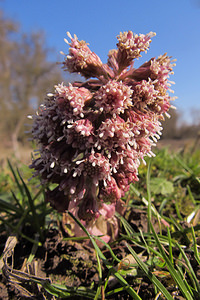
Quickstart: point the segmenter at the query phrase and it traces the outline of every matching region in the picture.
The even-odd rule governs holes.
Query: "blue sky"
[[[178,111],[183,114],[186,121],[191,122],[192,118],[196,118],[198,110],[200,119],[200,11],[200,0],[119,0],[104,0],[98,1],[93,0],[83,1],[77,0],[73,1],[63,0],[0,0],[0,7],[4,12],[6,16],[20,23],[22,32],[41,30],[45,31],[47,45],[54,48],[56,52],[51,55],[50,59],[55,61],[64,59],[59,54],[60,51],[68,52],[68,47],[64,40],[67,30],[73,35],[75,33],[80,40],[84,40],[90,44],[90,49],[98,54],[104,63],[106,62],[109,49],[115,48],[117,40],[116,37],[120,31],[126,31],[131,30],[135,33],[147,33],[151,31],[156,32],[156,36],[152,38],[150,50],[136,63],[136,67],[151,58],[167,52],[169,56],[177,59],[176,66],[174,69],[174,75],[169,78],[177,83],[172,87],[178,99],[173,104],[177,107]]]

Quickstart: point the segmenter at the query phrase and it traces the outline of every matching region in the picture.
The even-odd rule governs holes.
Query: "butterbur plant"
[[[175,62],[165,54],[149,60],[138,68],[134,68],[134,61],[140,57],[142,52],[146,52],[149,48],[154,33],[136,35],[129,31],[118,34],[117,49],[109,51],[107,64],[102,63],[101,59],[90,49],[85,41],[79,41],[76,35],[72,36],[67,32],[70,42],[66,41],[69,46],[69,54],[65,56],[63,64],[64,70],[82,75],[86,81],[67,84],[61,83],[55,86],[55,92],[47,96],[36,115],[33,116],[32,138],[39,144],[38,157],[33,160],[31,166],[34,170],[34,176],[40,176],[43,186],[49,182],[57,184],[55,189],[46,191],[46,199],[54,208],[60,212],[70,211],[80,219],[93,233],[99,234],[104,233],[107,241],[111,237],[108,228],[105,233],[98,225],[103,220],[108,224],[113,224],[115,229],[114,235],[117,235],[117,222],[115,218],[115,211],[122,212],[124,210],[121,199],[128,190],[130,183],[138,180],[138,167],[145,156],[153,156],[151,149],[160,137],[162,129],[161,122],[171,106],[170,101],[174,99],[169,94],[171,84],[168,80]]]

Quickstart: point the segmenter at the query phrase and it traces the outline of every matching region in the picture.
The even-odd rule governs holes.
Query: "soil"
[[[28,279],[33,276],[43,280],[48,280],[52,283],[67,285],[69,287],[76,287],[83,286],[89,288],[93,285],[93,288],[97,287],[99,281],[97,259],[93,247],[85,242],[76,242],[69,240],[65,241],[63,238],[63,231],[53,228],[46,231],[46,238],[44,244],[36,250],[34,258],[31,262],[27,261],[34,245],[24,239],[17,240],[13,237],[8,255],[4,262],[3,271],[0,277],[0,300],[21,299],[49,299],[58,299],[48,293],[39,285],[32,283],[30,284]],[[156,295],[155,290],[148,278],[142,275],[135,279],[131,274],[126,274],[126,280],[138,293],[142,299],[155,299]],[[136,232],[140,230],[145,232],[147,228],[147,218],[144,211],[138,209],[131,212],[129,216],[129,222]],[[127,259],[130,254],[122,239],[120,242],[111,244],[112,250],[119,259]],[[125,290],[105,299],[119,299],[132,299]],[[121,287],[117,280],[112,276],[110,276],[106,292],[110,289]],[[110,252],[107,248],[102,248],[103,253],[109,261],[113,261]],[[6,242],[6,234],[1,237],[1,245],[0,253],[5,252],[4,246]],[[148,255],[142,248],[131,245],[138,254],[142,253],[143,257]],[[103,280],[108,276],[108,269],[102,264]],[[181,297],[175,297],[176,290],[169,286],[169,289],[172,295],[174,294],[175,299],[181,299]],[[86,299],[86,298],[73,296],[66,299]],[[119,269],[121,266],[116,263],[115,268]],[[154,222],[154,228],[158,228]],[[25,229],[29,231],[30,227]]]

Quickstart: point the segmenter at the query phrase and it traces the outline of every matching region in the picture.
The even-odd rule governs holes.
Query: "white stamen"
[[[102,131],[99,135],[100,138],[102,138],[104,134]]]
[[[157,156],[151,151],[149,151],[150,155],[153,157]]]
[[[154,142],[157,143],[157,138],[156,140],[155,136],[151,136]]]
[[[76,164],[78,165],[85,161],[85,159],[82,160],[78,161],[76,161]]]
[[[72,37],[69,31],[67,31],[67,35],[71,40],[72,38]]]
[[[74,114],[75,113],[79,110],[78,109],[77,107],[73,109]]]
[[[64,125],[66,122],[66,120],[63,120],[61,123],[61,125]]]
[[[115,173],[117,173],[117,171],[115,167],[113,169],[114,174]]]
[[[127,144],[127,150],[130,151],[131,151],[131,148],[129,144]]]
[[[48,93],[47,96],[50,97],[54,97],[54,94],[50,93]]]
[[[111,181],[111,178],[109,174],[108,177],[108,181]]]
[[[68,40],[65,38],[64,37],[64,41],[68,44],[69,44]]]
[[[132,141],[130,141],[128,142],[130,146],[134,146],[134,142]]]
[[[75,187],[71,187],[70,192],[70,194],[74,194],[76,189]]]
[[[56,139],[58,140],[56,141],[60,142],[64,137],[65,136],[62,136]]]
[[[50,168],[54,168],[55,166],[55,162],[53,161],[50,166]]]
[[[146,161],[142,158],[142,163],[143,161],[144,165],[146,165]]]
[[[171,118],[170,113],[169,115],[166,111],[165,114],[167,118]]]
[[[122,133],[123,135],[124,136],[122,137],[129,138],[129,134],[127,133]]]
[[[156,134],[155,133],[155,137],[157,138],[158,141],[160,139],[160,135]]]

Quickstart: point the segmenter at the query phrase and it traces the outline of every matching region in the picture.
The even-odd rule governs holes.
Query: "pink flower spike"
[[[141,161],[144,161],[146,155],[155,156],[151,149],[160,137],[162,130],[162,126],[160,122],[164,120],[164,116],[169,116],[168,112],[171,106],[170,101],[174,99],[169,95],[171,83],[169,80],[174,64],[170,57],[165,54],[151,59],[138,68],[134,68],[134,59],[138,59],[142,52],[146,52],[149,48],[151,39],[156,33],[142,34],[135,34],[131,31],[119,33],[117,49],[109,51],[107,64],[103,64],[98,56],[92,52],[85,41],[79,41],[76,35],[72,36],[67,32],[70,41],[65,40],[69,46],[69,53],[65,57],[63,65],[66,70],[80,74],[88,80],[66,85],[63,83],[56,85],[54,93],[49,93],[33,117],[32,136],[38,145],[37,157],[33,161],[30,167],[34,170],[34,176],[40,176],[42,185],[50,183],[56,184],[56,188],[51,191],[47,189],[46,194],[46,200],[57,210],[62,212],[68,209],[82,220],[90,232],[103,233],[105,240],[109,240],[114,225],[114,237],[118,231],[118,223],[114,215],[115,210],[123,215],[125,208],[121,203],[121,199],[129,189],[129,185],[133,182],[138,181],[138,171]]]

